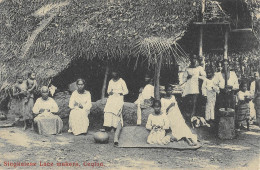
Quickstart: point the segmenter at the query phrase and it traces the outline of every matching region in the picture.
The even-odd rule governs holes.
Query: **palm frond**
[[[188,60],[188,56],[185,52],[176,41],[178,38],[173,39],[173,38],[152,37],[149,37],[137,42],[135,47],[134,56],[145,56],[149,62],[154,63],[156,63],[158,57],[161,55],[163,56],[163,62],[166,63],[171,63],[174,59],[178,64],[183,62],[187,62]]]

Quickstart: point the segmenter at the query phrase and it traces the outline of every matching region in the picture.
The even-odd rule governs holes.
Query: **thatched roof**
[[[146,38],[155,37],[161,37],[160,41],[153,44],[156,48],[162,48],[182,36],[188,24],[194,17],[199,6],[196,0],[172,0],[168,1],[146,0],[124,0],[114,3],[108,3],[94,0],[90,1],[80,0],[76,1],[54,0],[49,0],[23,1],[14,0],[0,2],[0,25],[1,35],[0,54],[2,75],[1,80],[12,80],[17,72],[21,72],[25,73],[31,69],[36,70],[40,79],[46,79],[54,76],[66,68],[72,60],[78,57],[85,57],[91,60],[94,56],[105,60],[111,58],[120,59],[139,55],[139,51],[134,47],[139,43]],[[166,51],[164,55],[171,55]],[[179,55],[178,51],[172,55]]]
[[[21,1],[17,0],[4,0],[0,2],[0,53],[1,83],[5,80],[12,81],[18,71],[25,73],[32,69],[37,71],[39,80],[45,80],[56,75],[68,67],[71,61],[79,57],[83,57],[89,59],[98,58],[102,60],[130,58],[140,56],[153,56],[151,52],[158,55],[158,51],[168,59],[170,60],[173,55],[179,61],[186,56],[185,52],[179,47],[176,41],[183,36],[190,22],[197,19],[200,6],[200,0],[169,0],[165,1],[151,0],[119,0],[112,3],[107,3],[107,1],[86,0],[36,0],[32,1],[28,0]],[[248,7],[256,13],[259,9],[259,0],[247,0]],[[255,20],[256,33],[259,33],[259,18]]]

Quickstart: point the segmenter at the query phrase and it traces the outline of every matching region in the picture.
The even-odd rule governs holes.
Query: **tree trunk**
[[[155,98],[156,100],[160,100],[160,75],[162,60],[162,56],[161,54],[158,58],[157,63],[155,65],[155,76],[154,78],[155,82],[155,86],[154,90]]]
[[[101,100],[104,100],[105,96],[106,88],[107,81],[109,69],[108,63],[106,67],[105,74],[102,88]]]

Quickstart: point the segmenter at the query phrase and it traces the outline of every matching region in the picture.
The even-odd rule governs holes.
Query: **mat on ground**
[[[128,127],[123,127],[119,139],[119,143],[118,147],[123,148],[168,148],[181,150],[185,150],[190,149],[188,150],[197,149],[201,147],[201,144],[199,143],[195,146],[189,146],[187,142],[183,140],[179,141],[171,142],[170,143],[166,145],[152,144],[152,145],[147,143],[147,138],[149,134],[149,132],[145,127],[139,126],[126,126]]]

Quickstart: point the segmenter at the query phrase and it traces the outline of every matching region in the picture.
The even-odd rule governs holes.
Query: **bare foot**
[[[187,143],[191,146],[195,146],[195,145],[190,139],[186,138]]]

